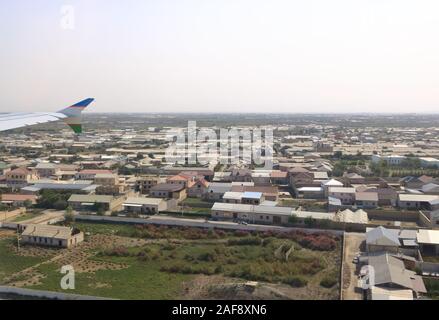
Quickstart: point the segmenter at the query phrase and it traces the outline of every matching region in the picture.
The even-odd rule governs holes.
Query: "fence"
[[[12,211],[1,211],[0,214],[0,222],[3,221],[5,221],[9,219],[14,218],[26,212],[26,208],[22,207],[24,208],[19,208]]]
[[[63,293],[61,292],[55,292],[39,290],[28,289],[6,286],[0,286],[0,295],[4,295],[4,296],[13,298],[13,296],[30,297],[42,299],[59,300],[112,300],[114,299],[100,297],[83,295]]]

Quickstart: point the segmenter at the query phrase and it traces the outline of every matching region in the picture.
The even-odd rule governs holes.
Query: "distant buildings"
[[[105,211],[112,211],[120,209],[125,199],[124,197],[114,197],[110,195],[92,195],[76,194],[72,194],[68,200],[68,204],[75,210],[85,210],[96,211],[100,208]]]
[[[401,165],[407,158],[406,156],[396,155],[384,155],[386,156],[376,155],[375,154],[371,156],[372,163],[376,163],[376,164],[382,161],[386,162],[389,166],[397,165]]]
[[[176,201],[166,201],[165,199],[161,198],[134,197],[129,197],[124,201],[123,205],[125,212],[139,214],[156,214],[166,210],[171,209],[176,206]]]
[[[26,186],[33,181],[38,179],[39,178],[37,174],[33,171],[26,168],[19,168],[6,172],[5,177],[5,178],[7,186],[12,188],[14,189],[24,187]]]

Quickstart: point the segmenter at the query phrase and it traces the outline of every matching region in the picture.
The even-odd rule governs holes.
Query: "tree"
[[[306,219],[305,217],[304,222],[307,227],[311,227],[315,225],[316,221],[315,219],[310,216],[306,217]]]
[[[102,216],[105,214],[105,210],[104,210],[103,206],[100,206],[97,211],[97,215]]]
[[[341,159],[343,155],[342,152],[343,151],[335,151],[334,153],[334,157],[337,159]]]
[[[53,208],[59,210],[64,210],[66,209],[68,205],[67,201],[63,200],[64,199],[60,199],[58,200],[53,204]]]
[[[31,201],[29,200],[25,200],[24,203],[24,207],[27,208],[31,208],[33,205]]]
[[[298,219],[297,215],[293,214],[288,218],[288,223],[293,224],[297,224],[299,219]]]
[[[66,222],[69,223],[71,223],[75,221],[75,216],[73,212],[73,210],[71,206],[68,206],[65,211],[64,217]]]

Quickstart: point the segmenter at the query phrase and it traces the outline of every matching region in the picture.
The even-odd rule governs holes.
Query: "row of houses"
[[[365,255],[360,256],[359,261],[359,269],[360,286],[364,289],[368,299],[375,300],[410,300],[422,298],[427,292],[423,278],[426,274],[423,270],[423,264],[422,257],[431,255],[435,256],[439,254],[439,230],[435,230],[421,229],[417,230],[405,229],[390,229],[380,226],[373,228],[367,228],[365,244]]]

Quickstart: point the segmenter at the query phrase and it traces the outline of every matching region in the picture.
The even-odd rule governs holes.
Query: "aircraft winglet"
[[[94,98],[88,98],[86,99],[81,101],[73,105],[59,111],[59,113],[61,113],[67,116],[66,118],[63,118],[63,120],[66,124],[70,126],[75,133],[82,133],[82,112],[90,103],[94,101]]]

